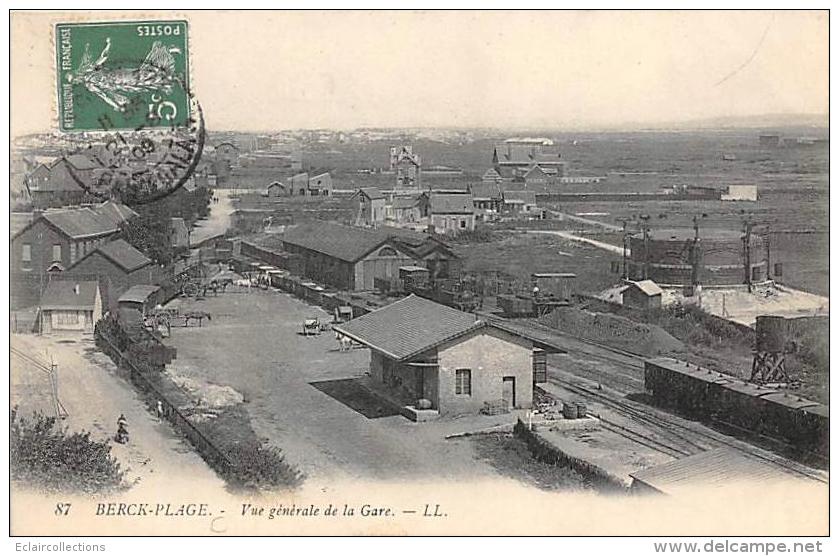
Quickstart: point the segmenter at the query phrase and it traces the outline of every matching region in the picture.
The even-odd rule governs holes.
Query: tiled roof
[[[356,262],[388,240],[390,236],[377,230],[372,230],[326,222],[310,222],[287,228],[283,235],[283,243],[299,246],[349,262]]]
[[[90,170],[98,168],[101,168],[101,165],[96,163],[88,157],[84,155],[80,154],[75,154],[64,157],[66,161],[70,163],[75,169],[80,170]]]
[[[372,200],[381,199],[385,197],[378,188],[374,187],[363,187],[365,188],[360,188],[357,194],[362,194]]]
[[[53,280],[48,283],[41,297],[40,306],[42,310],[67,309],[92,309],[95,303],[96,294],[98,290],[98,282],[94,281]],[[76,293],[76,286],[78,286],[78,293]]]
[[[99,247],[94,252],[100,252],[110,260],[122,268],[127,272],[131,272],[137,269],[145,266],[151,263],[151,260],[129,243],[122,239],[117,239]]]
[[[498,185],[494,183],[489,183],[475,184],[471,185],[471,191],[474,200],[502,200],[502,194]]]
[[[783,468],[730,448],[722,448],[703,452],[630,474],[634,479],[666,494],[674,494],[689,489],[726,488],[746,482],[763,485],[773,481],[790,481],[797,476],[782,470]]]
[[[30,224],[33,220],[34,216],[32,212],[10,212],[10,236],[14,236]]]
[[[430,199],[430,210],[432,214],[470,214],[474,212],[473,199],[471,194],[462,194],[456,193],[452,194],[442,193],[432,193]]]
[[[504,203],[529,204],[536,205],[536,196],[534,191],[520,190],[510,190],[503,193]]]
[[[139,214],[129,207],[125,205],[112,200],[110,200],[97,206],[91,207],[97,214],[110,220],[115,226],[119,226],[127,222]]]
[[[56,210],[49,210],[43,213],[42,217],[65,234],[73,239],[105,235],[117,232],[117,227],[109,219],[99,215],[93,209],[86,207],[80,208]]]
[[[422,353],[446,341],[457,337],[471,330],[486,326],[485,322],[476,319],[474,315],[457,310],[414,295],[410,296],[334,328],[338,331],[394,359],[405,360]]]
[[[421,197],[417,195],[412,196],[408,196],[394,197],[392,204],[393,209],[408,209],[416,207],[421,201]]]

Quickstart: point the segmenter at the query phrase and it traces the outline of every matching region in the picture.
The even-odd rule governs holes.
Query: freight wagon
[[[677,409],[681,412],[699,419],[718,422],[759,435],[776,439],[803,451],[827,456],[829,449],[829,411],[827,406],[800,397],[791,392],[757,385],[732,376],[701,368],[686,362],[668,358],[658,358],[645,362],[645,388],[656,404]]]

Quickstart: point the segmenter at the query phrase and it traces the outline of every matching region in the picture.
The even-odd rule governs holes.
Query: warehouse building
[[[375,289],[377,280],[396,283],[399,275],[399,267],[412,265],[425,266],[436,279],[459,274],[459,259],[445,244],[425,234],[404,229],[390,228],[368,229],[327,222],[312,222],[287,228],[282,239],[284,252],[295,255],[305,277],[342,290],[358,291]]]
[[[337,332],[369,347],[371,351],[370,372],[374,381],[385,388],[411,411],[426,405],[427,410],[443,416],[476,413],[486,408],[502,406],[508,409],[531,407],[533,398],[533,369],[534,347],[531,341],[476,318],[476,316],[412,295],[334,328]]]

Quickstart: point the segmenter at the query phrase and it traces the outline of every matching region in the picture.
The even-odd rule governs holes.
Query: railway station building
[[[423,420],[422,415],[452,415],[476,413],[486,408],[531,408],[533,399],[534,367],[534,346],[532,341],[479,319],[474,315],[414,295],[410,295],[387,306],[335,327],[336,331],[370,348],[370,372],[374,381],[393,395],[414,420]]]

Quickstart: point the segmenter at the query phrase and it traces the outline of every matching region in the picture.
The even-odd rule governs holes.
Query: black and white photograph
[[[829,10],[181,10],[103,11],[21,9],[9,11],[9,532],[22,551],[101,551],[114,537],[435,536],[648,537],[640,552],[748,552],[748,537],[769,538],[775,552],[821,552],[829,532],[829,151]],[[654,545],[650,537],[695,537],[699,545]]]

